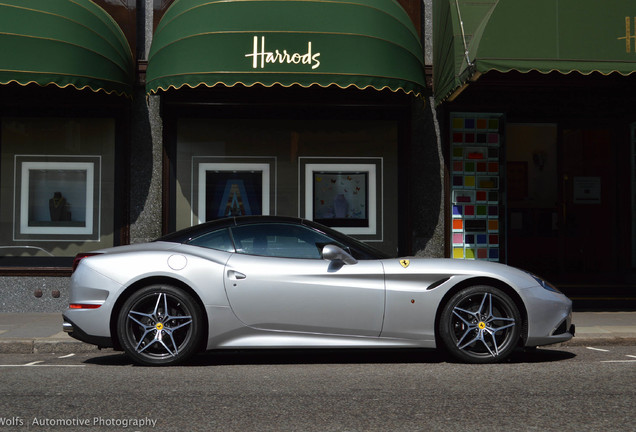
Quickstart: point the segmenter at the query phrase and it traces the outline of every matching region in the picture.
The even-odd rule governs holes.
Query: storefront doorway
[[[507,257],[508,264],[535,272],[561,284],[594,284],[611,280],[618,272],[621,247],[617,183],[617,149],[610,127],[560,127],[556,124],[508,124],[506,135],[507,195]]]
[[[603,280],[605,275],[617,274],[618,266],[618,248],[619,228],[617,207],[616,166],[615,148],[610,129],[562,129],[561,166],[560,176],[562,184],[560,205],[562,206],[559,256],[561,260],[560,269],[563,276],[575,281],[586,281]]]

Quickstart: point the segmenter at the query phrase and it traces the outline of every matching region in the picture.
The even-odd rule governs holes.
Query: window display
[[[270,163],[208,163],[200,162],[198,166],[198,180],[196,184],[198,188],[198,223],[231,216],[270,215],[269,201],[270,187]],[[202,159],[197,157],[197,161]]]
[[[368,202],[368,182],[369,172],[345,171],[313,171],[313,220],[329,226],[354,227],[369,227]]]
[[[49,239],[59,240],[79,235],[86,239],[97,240],[100,234],[95,229],[99,224],[99,204],[96,200],[99,194],[95,178],[99,178],[100,164],[100,157],[37,156],[15,155],[16,171],[15,220],[20,222],[14,225],[14,239],[44,240]]]
[[[317,221],[366,242],[374,242],[373,246],[392,254],[398,249],[398,156],[397,125],[394,121],[346,120],[233,119],[179,118],[176,125],[176,159],[173,230],[228,216],[261,214],[298,217]]]
[[[370,160],[375,163],[311,163],[313,158],[303,158],[305,162],[304,167],[305,218],[333,227],[346,234],[359,234],[376,235],[381,234],[378,229],[378,207],[377,203],[382,201],[378,196],[378,177],[381,172],[381,158]],[[355,162],[363,162],[354,159]]]
[[[1,117],[0,122],[0,200],[3,204],[0,208],[0,267],[70,267],[73,257],[78,253],[109,247],[115,245],[116,195],[115,154],[116,138],[114,118],[48,117]]]

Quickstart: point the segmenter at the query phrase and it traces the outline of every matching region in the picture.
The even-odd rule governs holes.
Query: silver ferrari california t
[[[455,359],[476,364],[503,361],[516,347],[533,347],[567,341],[575,335],[571,319],[571,301],[548,283],[524,271],[493,262],[414,258],[390,258],[365,244],[312,221],[273,215],[222,219],[181,230],[150,243],[116,247],[76,256],[71,282],[69,307],[64,313],[64,330],[75,338],[88,343],[124,351],[134,362],[149,365],[172,365],[183,361],[200,351],[215,349],[268,348],[443,348]]]

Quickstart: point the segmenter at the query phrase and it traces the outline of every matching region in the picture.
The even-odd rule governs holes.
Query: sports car
[[[474,363],[490,363],[504,360],[517,348],[561,343],[574,337],[574,326],[571,322],[571,301],[551,285],[536,276],[502,264],[492,262],[408,257],[392,258],[359,241],[312,221],[281,216],[257,216],[220,219],[182,230],[149,243],[115,247],[77,255],[70,285],[70,304],[63,314],[63,329],[79,341],[124,351],[135,363],[147,365],[173,365],[181,362],[204,350],[272,348],[443,348],[453,359]]]

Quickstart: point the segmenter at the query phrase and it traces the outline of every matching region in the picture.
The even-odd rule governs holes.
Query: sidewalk
[[[72,338],[62,330],[62,313],[0,313],[0,354],[7,353],[63,353],[61,354],[97,351],[97,347],[83,343]]]
[[[62,331],[62,315],[46,313],[0,313],[0,353],[73,353],[97,351],[97,347],[83,343],[72,338]],[[627,345],[636,344],[636,312],[609,312],[574,312],[573,321],[576,326],[576,337],[562,346],[617,345]]]

